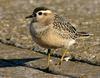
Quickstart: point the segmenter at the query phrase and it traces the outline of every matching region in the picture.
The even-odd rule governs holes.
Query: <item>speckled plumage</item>
[[[69,49],[71,45],[73,45],[75,42],[76,38],[80,37],[81,36],[89,36],[89,34],[84,32],[78,32],[76,28],[66,19],[62,17],[56,13],[49,9],[44,7],[38,7],[34,9],[33,14],[25,18],[32,18],[32,20],[30,24],[30,27],[29,27],[31,35],[33,39],[36,43],[42,47],[49,49],[50,47],[50,49],[63,48]],[[64,57],[63,55],[62,58]],[[62,59],[61,60],[62,62]]]
[[[77,38],[77,33],[76,35],[77,31],[76,28],[71,25],[69,21],[60,16],[56,15],[55,14],[55,18],[53,24],[55,25],[53,27],[59,31],[59,32],[62,36],[63,37],[67,39],[68,37],[68,39],[72,38],[73,39]]]

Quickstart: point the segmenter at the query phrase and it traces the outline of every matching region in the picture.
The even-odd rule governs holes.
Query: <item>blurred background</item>
[[[35,55],[31,53],[26,51],[26,49],[31,50],[34,48],[37,51],[44,51],[46,50],[42,48],[35,44],[32,40],[28,29],[28,25],[30,20],[26,20],[25,17],[31,14],[36,7],[43,6],[47,7],[53,10],[58,13],[58,14],[63,16],[69,20],[73,25],[81,31],[85,31],[94,34],[93,36],[87,39],[77,40],[78,44],[71,49],[71,54],[72,60],[85,62],[86,63],[92,65],[100,66],[100,0],[0,0],[0,59],[12,59],[17,58],[17,59],[21,58],[32,57]],[[22,49],[20,53],[19,49],[11,47],[12,46],[14,46]],[[57,52],[59,53],[54,53],[60,55],[61,55],[61,53]],[[100,75],[98,77],[97,74],[95,78],[100,77]],[[96,75],[98,72],[100,74],[100,70],[99,72],[97,71]],[[100,69],[100,68],[98,69],[99,71]],[[85,76],[84,78],[86,78]],[[92,78],[91,76],[90,78]],[[22,51],[23,50],[25,51]],[[1,65],[2,67],[2,64]]]

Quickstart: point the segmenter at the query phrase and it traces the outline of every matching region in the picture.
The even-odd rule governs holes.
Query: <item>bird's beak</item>
[[[35,17],[32,15],[30,15],[26,17],[24,18],[26,19]]]
[[[27,19],[32,18],[32,22],[35,23],[33,22],[37,22],[37,21],[34,14],[30,15],[24,18]]]

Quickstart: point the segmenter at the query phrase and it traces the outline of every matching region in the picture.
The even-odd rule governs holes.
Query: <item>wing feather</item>
[[[57,15],[55,15],[55,18],[53,23],[54,25],[53,26],[59,33],[62,37],[67,38],[73,38],[74,39],[78,36],[76,35],[77,31],[76,28],[72,25],[71,24],[71,23],[67,21],[69,20],[64,19],[64,18]]]

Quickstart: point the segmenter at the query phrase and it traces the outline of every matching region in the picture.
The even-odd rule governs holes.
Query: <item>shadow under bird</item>
[[[70,50],[68,49],[71,48],[71,47],[75,42],[77,38],[90,36],[92,34],[90,34],[86,32],[79,32],[68,20],[63,17],[59,15],[55,12],[50,9],[49,9],[45,7],[39,7],[35,8],[32,14],[32,15],[27,16],[26,19],[29,18],[31,18],[31,21],[29,27],[30,33],[34,41],[39,45],[44,48],[47,48],[48,50],[48,66],[49,68],[49,63],[50,59],[51,49],[63,48],[64,50],[63,49],[63,54],[60,60],[57,64],[57,65],[61,64],[61,61],[62,63],[64,57],[67,52],[66,50]]]

